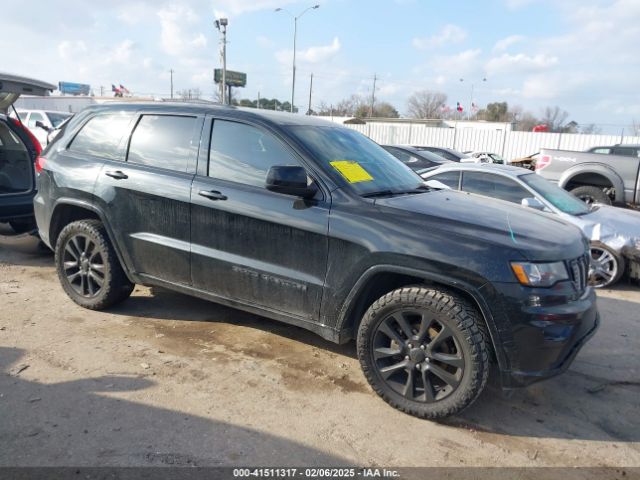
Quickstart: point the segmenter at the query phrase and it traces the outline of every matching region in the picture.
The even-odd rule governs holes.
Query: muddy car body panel
[[[572,273],[549,288],[521,287],[510,267],[510,262],[560,262],[567,267],[585,257],[588,243],[575,226],[499,201],[487,201],[479,211],[476,197],[464,193],[423,190],[420,178],[382,149],[378,153],[415,181],[416,191],[363,194],[336,169],[322,159],[327,149],[318,149],[328,134],[357,135],[361,134],[309,117],[246,109],[178,104],[117,104],[90,108],[74,117],[46,151],[46,164],[38,179],[39,190],[34,204],[42,241],[53,247],[67,218],[75,219],[84,209],[103,222],[126,273],[132,282],[166,287],[307,328],[334,342],[347,342],[355,336],[362,315],[374,299],[398,286],[415,284],[436,285],[466,296],[482,314],[505,387],[522,385],[559,373],[599,324],[594,291]],[[260,142],[278,142],[282,166],[297,162],[317,187],[312,197],[291,196],[257,187],[247,168],[238,170],[232,180],[211,174],[216,151],[212,137],[226,121],[260,133]],[[145,115],[177,115],[195,118],[185,171],[175,172],[129,163],[133,134]],[[70,146],[90,120],[107,113],[131,116],[110,158],[75,154]]]

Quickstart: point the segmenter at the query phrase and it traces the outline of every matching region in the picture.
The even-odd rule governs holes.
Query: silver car
[[[454,163],[419,172],[429,186],[440,188],[449,188],[500,199],[557,215],[566,221],[579,227],[591,242],[591,260],[590,283],[597,287],[608,287],[618,281],[629,266],[631,276],[637,276],[640,269],[640,212],[603,205],[587,205],[568,192],[530,171],[516,167],[488,164],[458,164]]]

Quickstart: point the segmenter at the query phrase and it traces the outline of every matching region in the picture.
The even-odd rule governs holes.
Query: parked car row
[[[499,199],[553,214],[566,221],[577,226],[591,242],[590,251],[591,255],[590,282],[594,287],[609,287],[620,279],[627,268],[627,262],[636,262],[640,254],[640,212],[600,204],[586,204],[568,192],[530,171],[516,167],[466,164],[451,164],[426,172],[422,175],[429,185],[448,188]]]
[[[65,112],[38,110],[16,110],[9,113],[10,117],[18,119],[25,125],[38,140],[43,147],[49,143],[49,137],[50,133],[59,128],[61,124],[74,114]]]
[[[117,103],[90,107],[68,120],[43,152],[37,151],[23,124],[5,114],[20,88],[33,88],[35,81],[14,79],[12,90],[4,91],[2,125],[8,126],[0,150],[8,186],[6,198],[31,195],[39,238],[55,252],[55,266],[61,286],[72,301],[88,309],[106,309],[128,298],[136,284],[164,287],[306,328],[333,342],[355,341],[362,370],[374,391],[393,407],[425,419],[453,416],[472,404],[486,386],[491,364],[504,388],[522,387],[563,372],[600,325],[594,289],[589,284],[590,246],[582,231],[558,216],[462,191],[429,187],[409,166],[432,159],[438,168],[489,167],[436,160],[420,147],[406,153],[417,159],[402,162],[361,133],[312,117],[262,110],[178,103]],[[17,162],[30,175],[20,191],[10,167]]]

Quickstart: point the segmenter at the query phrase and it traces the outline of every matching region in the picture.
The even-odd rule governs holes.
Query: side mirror
[[[303,167],[297,166],[272,166],[267,173],[266,184],[267,190],[289,195],[306,198],[310,198],[314,196],[318,189],[314,182],[310,182],[306,171]]]
[[[50,131],[49,127],[48,127],[41,121],[36,121],[35,125],[40,128],[43,129],[48,132]]]
[[[531,197],[533,198],[523,198],[521,202],[521,205],[527,207],[542,211],[546,208],[545,207],[537,198]]]

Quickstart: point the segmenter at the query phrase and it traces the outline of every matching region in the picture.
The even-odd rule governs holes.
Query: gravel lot
[[[640,466],[640,288],[625,285],[598,293],[603,325],[566,374],[507,397],[493,386],[463,416],[442,424],[418,420],[390,408],[371,391],[361,373],[352,344],[338,347],[302,330],[194,298],[139,286],[130,299],[107,312],[92,312],[76,306],[63,293],[54,271],[52,255],[39,247],[34,237],[9,237],[5,228],[0,237],[0,466],[262,465],[459,466]]]

